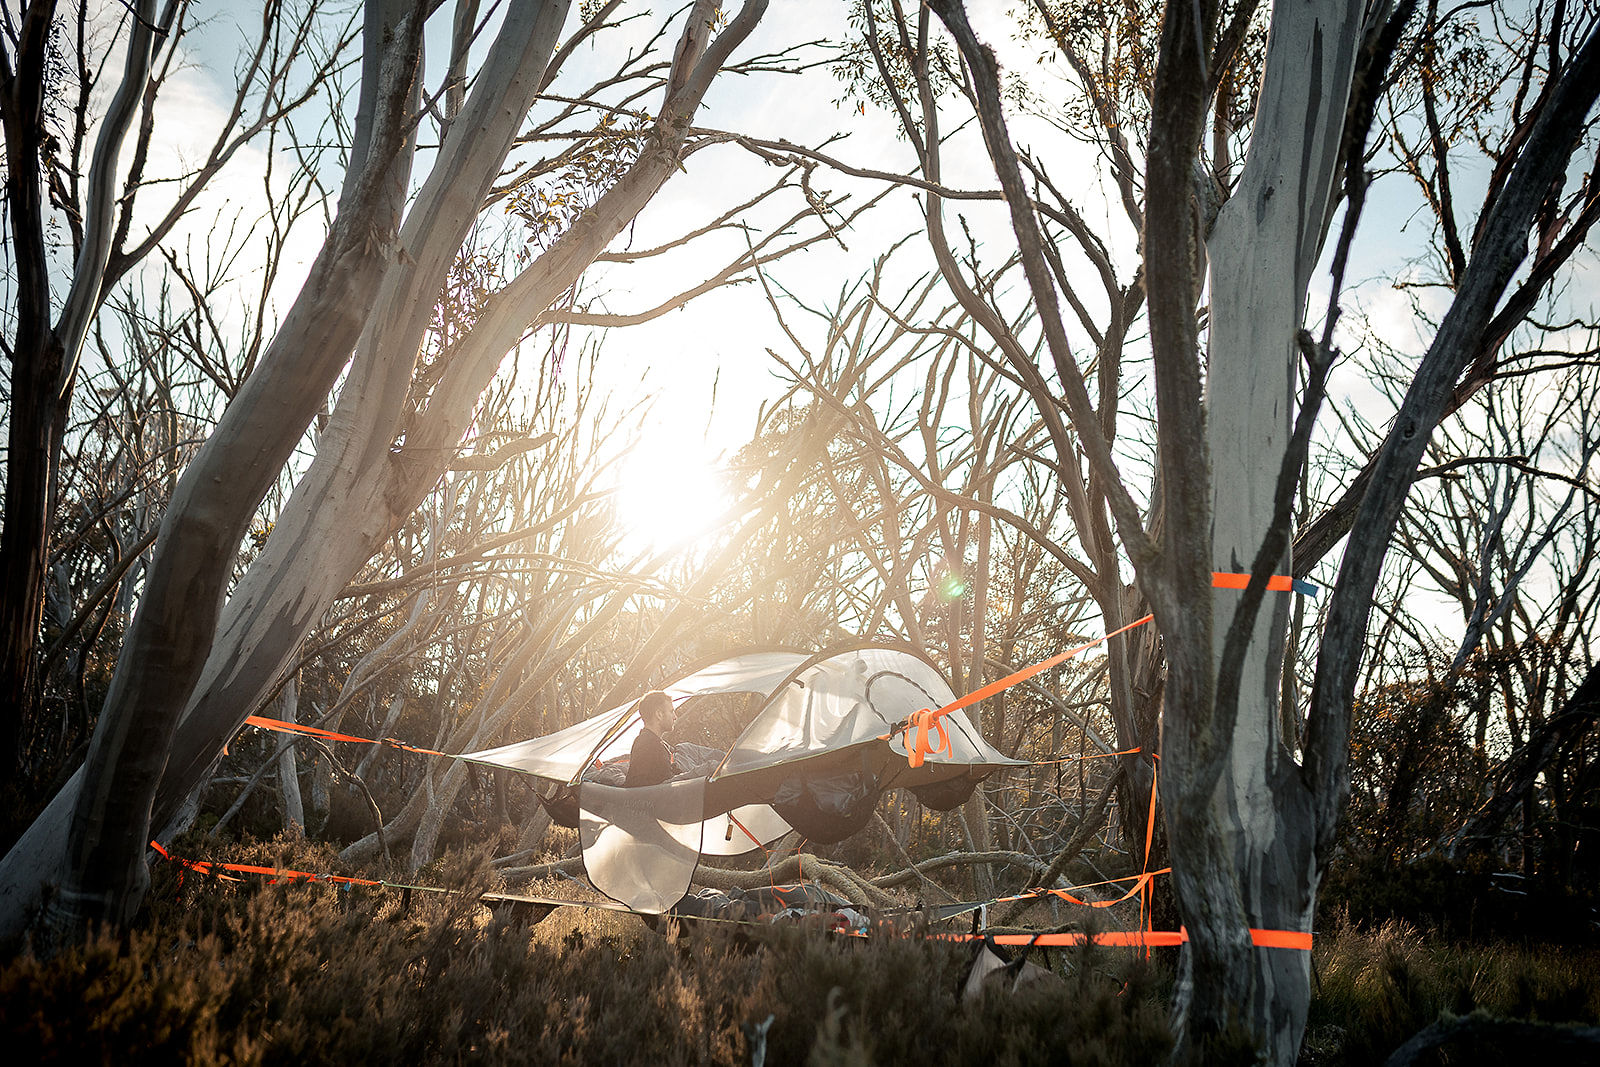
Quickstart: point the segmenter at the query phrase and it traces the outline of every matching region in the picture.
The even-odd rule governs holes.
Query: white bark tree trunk
[[[306,817],[299,784],[298,769],[294,745],[287,744],[278,759],[278,770],[284,830],[292,835],[304,837],[306,830]],[[297,720],[297,686],[295,677],[291,676],[284,684],[274,702],[277,719],[294,724]]]
[[[107,783],[85,792],[72,785],[53,801],[40,823],[57,827],[77,805],[72,871],[98,883],[73,892],[71,921],[88,908],[120,921],[141,895],[143,840],[151,815],[132,811],[130,825],[113,827],[97,814],[85,823],[83,810],[105,811],[124,769],[134,768],[158,826],[205,775],[225,742],[283,674],[294,650],[346,582],[433,487],[470,423],[477,399],[510,349],[677,170],[689,124],[714,75],[763,14],[764,0],[750,1],[720,33],[715,33],[714,3],[697,0],[680,39],[655,135],[632,168],[541,257],[487,302],[473,332],[458,344],[421,412],[405,428],[403,447],[396,444],[418,354],[442,282],[541,85],[568,5],[512,4],[464,108],[454,122],[398,236],[401,253],[383,274],[374,299],[346,291],[314,272],[314,284],[332,287],[338,313],[369,308],[348,377],[312,465],[291,495],[261,553],[223,606],[214,630],[194,610],[214,598],[192,589],[192,555],[230,560],[239,538],[206,494],[234,497],[194,482],[212,479],[215,465],[198,460],[184,476],[190,491],[176,495],[169,519],[190,530],[190,541],[157,558],[140,615],[166,603],[153,617],[155,632],[180,634],[182,649],[153,655],[154,671],[129,650],[151,651],[136,641],[127,645],[101,724],[107,737],[90,756],[90,776],[112,773]],[[46,879],[61,865],[65,835],[37,835],[31,830],[0,866],[0,933],[19,932]],[[239,427],[225,419],[204,453],[221,460],[255,453],[261,429],[248,419]],[[313,323],[297,324],[293,313],[269,355],[303,341],[320,350]],[[326,393],[307,411],[304,404],[276,413],[277,433],[289,422],[303,428]],[[175,716],[174,700],[183,711],[177,731],[130,725]],[[245,388],[275,379],[266,360]],[[99,852],[112,839],[118,843],[110,863]]]
[[[142,898],[150,814],[179,716],[209,650],[239,543],[256,508],[332,384],[359,332],[366,295],[383,275],[409,172],[412,126],[408,119],[420,53],[421,25],[405,6],[396,1],[368,11],[367,38],[389,42],[389,52],[365,65],[352,162],[340,200],[339,213],[304,286],[259,367],[230,404],[212,437],[186,469],[172,496],[147,576],[145,592],[125,640],[75,797],[69,833],[51,847],[62,848],[61,886],[51,901],[48,923],[55,935],[73,937],[89,923],[126,921]],[[12,929],[22,916],[0,915],[0,929]]]
[[[1198,319],[1202,254],[1191,192],[1211,99],[1212,47],[1221,5],[1214,0],[1165,5],[1147,145],[1143,258],[1158,411],[1161,515],[1148,529],[1122,485],[1072,361],[1033,203],[1004,123],[994,56],[976,42],[958,0],[930,0],[963,50],[987,146],[1004,190],[1039,321],[1061,374],[1061,400],[1107,495],[1119,536],[1160,625],[1170,668],[1164,691],[1163,784],[1173,875],[1189,935],[1179,993],[1175,1062],[1294,1062],[1308,1003],[1307,958],[1294,950],[1253,948],[1249,927],[1308,930],[1319,876],[1348,790],[1348,735],[1354,682],[1383,555],[1430,434],[1522,257],[1539,203],[1548,203],[1600,90],[1600,34],[1590,34],[1540,98],[1540,112],[1476,237],[1472,262],[1373,467],[1323,632],[1301,766],[1284,745],[1274,711],[1283,638],[1283,604],[1241,614],[1235,608],[1255,597],[1211,589],[1210,571],[1286,570],[1292,489],[1305,438],[1292,412],[1295,332],[1320,244],[1362,29],[1361,6],[1349,0],[1277,0],[1248,167],[1212,242],[1209,403],[1202,403]],[[1372,60],[1385,68],[1401,29],[1378,3],[1373,17],[1387,21]]]
[[[1362,40],[1363,4],[1358,0],[1276,0],[1267,63],[1246,161],[1233,195],[1222,209],[1207,245],[1210,273],[1210,324],[1206,432],[1212,463],[1212,558],[1215,571],[1249,573],[1273,519],[1274,492],[1292,430],[1300,329],[1309,282],[1322,246],[1355,60]],[[1280,731],[1279,696],[1290,594],[1270,593],[1257,616],[1237,686],[1238,706],[1228,759],[1214,793],[1209,821],[1234,857],[1239,892],[1251,927],[1310,931],[1314,899],[1314,822],[1309,793]],[[1240,1007],[1252,1033],[1265,1038],[1273,1063],[1295,1062],[1309,1003],[1309,954],[1290,949],[1253,949],[1248,988],[1213,992]],[[1214,590],[1213,627],[1216,657],[1243,592]],[[1181,987],[1180,1012],[1208,995],[1188,985]],[[1291,573],[1286,552],[1273,573]],[[1218,674],[1219,701],[1230,682]]]

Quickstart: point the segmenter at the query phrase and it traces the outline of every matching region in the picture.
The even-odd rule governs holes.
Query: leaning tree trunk
[[[278,335],[180,480],[166,512],[138,611],[126,636],[76,793],[66,801],[70,811],[59,889],[50,902],[49,925],[56,935],[74,936],[89,923],[124,923],[143,897],[149,816],[181,712],[208,654],[240,541],[264,494],[277,477],[356,342],[371,293],[384,273],[409,171],[413,127],[409,120],[420,56],[421,28],[417,15],[394,0],[384,11],[374,4],[367,27],[369,40],[389,37],[389,52],[369,48],[357,121],[357,138],[336,221]],[[10,929],[17,916],[8,909],[31,902],[25,898],[0,900],[0,929]],[[0,893],[11,894],[16,886],[8,870],[0,871]],[[61,819],[59,795],[40,820]]]
[[[1321,250],[1356,56],[1362,40],[1363,4],[1358,0],[1279,0],[1274,6],[1268,56],[1248,156],[1232,197],[1222,209],[1207,245],[1211,287],[1205,432],[1212,465],[1212,563],[1216,572],[1249,573],[1273,523],[1275,491],[1292,430],[1301,323],[1310,276]],[[1182,911],[1195,938],[1183,957],[1186,977],[1197,957],[1227,955],[1234,965],[1202,970],[1225,975],[1223,981],[1180,982],[1177,1015],[1185,1036],[1192,1021],[1234,1022],[1270,1063],[1294,1063],[1306,1022],[1309,997],[1309,954],[1296,950],[1215,945],[1204,934],[1212,926],[1193,917],[1236,893],[1251,928],[1309,931],[1313,912],[1315,827],[1309,793],[1279,726],[1280,683],[1290,594],[1270,593],[1254,620],[1245,657],[1234,679],[1216,657],[1218,705],[1236,688],[1237,708],[1226,759],[1204,815],[1187,823],[1201,826],[1227,864],[1206,874],[1232,878],[1232,886],[1207,885],[1204,878],[1178,880]],[[1241,591],[1216,589],[1213,600],[1214,657],[1244,595]],[[1290,569],[1286,551],[1272,570],[1285,575]]]
[[[752,2],[709,48],[702,35],[679,59],[696,77],[670,94],[660,118],[661,134],[594,207],[530,266],[484,304],[474,330],[440,361],[448,365],[422,408],[404,427],[404,446],[396,444],[417,358],[438,292],[505,152],[463,151],[464,163],[439,162],[422,197],[435,188],[442,199],[421,222],[417,239],[408,238],[424,200],[414,207],[400,238],[415,260],[390,272],[316,457],[283,509],[270,537],[230,600],[214,653],[173,747],[157,810],[157,819],[201,781],[225,741],[286,668],[296,642],[308,633],[349,578],[384,544],[438,482],[475,415],[479,397],[497,372],[503,358],[680,168],[679,153],[693,112],[725,55],[749,32],[763,5]],[[477,116],[470,101],[441,152],[449,153],[458,134],[470,145],[500,136],[501,131],[473,131],[473,123],[499,119],[491,99]],[[503,108],[518,122],[531,106],[543,67],[516,80],[529,82],[519,104]],[[479,84],[505,85],[492,52]],[[476,189],[464,180],[463,169],[483,180]],[[431,232],[444,219],[451,235]],[[690,19],[697,32],[710,25]]]
[[[440,150],[440,160],[397,235],[392,227],[399,205],[382,153],[357,154],[347,181],[347,196],[372,196],[392,217],[363,225],[362,212],[341,212],[317,268],[266,355],[180,482],[169,509],[144,598],[123,650],[74,808],[63,888],[52,903],[52,925],[63,931],[89,918],[121,923],[142,898],[144,841],[153,816],[159,826],[203,775],[228,737],[280,679],[287,662],[339,588],[387,535],[394,514],[384,493],[392,422],[405,395],[394,398],[399,363],[407,385],[423,329],[446,272],[536,93],[565,17],[566,4],[546,4],[510,11],[484,67],[485,84]],[[417,85],[422,13],[398,1],[371,6],[361,112],[372,114],[375,142],[389,123],[409,133]],[[244,525],[316,409],[353,346],[357,356],[312,466],[286,504],[264,548],[224,605],[219,602]],[[229,703],[223,722],[195,716],[220,692]],[[422,316],[408,347],[384,348],[385,334],[407,331]],[[250,452],[249,477],[222,477]],[[389,261],[387,235],[407,252]],[[317,371],[299,368],[303,351]]]
[[[443,473],[501,359],[681,166],[680,156],[695,110],[730,51],[745,39],[766,8],[763,0],[750,0],[719,34],[709,0],[698,0],[679,42],[655,135],[636,162],[565,235],[485,304],[473,330],[447,357],[443,374],[395,446],[418,352],[444,278],[542,83],[567,4],[513,5],[462,114],[456,119],[398,237],[407,254],[388,267],[374,298],[341,300],[338,307],[370,309],[337,407],[311,465],[284,507],[263,549],[216,617],[192,607],[214,601],[207,590],[188,596],[189,621],[166,611],[152,620],[186,658],[163,657],[152,675],[129,649],[151,649],[151,640],[126,644],[101,728],[107,734],[82,774],[62,792],[0,865],[0,935],[19,930],[61,854],[60,831],[75,808],[68,883],[76,913],[93,908],[118,922],[141,895],[143,839],[152,819],[158,826],[205,775],[226,741],[281,677],[294,651],[345,583],[419,503]],[[225,555],[230,564],[238,539],[208,499],[192,491],[169,509],[168,519],[195,530],[197,544],[186,553],[159,552],[139,616],[150,622],[152,604],[169,603],[195,580],[177,572],[192,555]],[[184,478],[192,484],[212,453],[228,456],[251,446],[252,437],[219,429]],[[115,807],[113,784],[131,774],[139,803]],[[139,697],[127,708],[118,706],[119,683]],[[206,522],[216,523],[222,534],[201,545]],[[181,727],[173,731],[174,699],[182,710]],[[265,359],[245,392],[268,370]]]

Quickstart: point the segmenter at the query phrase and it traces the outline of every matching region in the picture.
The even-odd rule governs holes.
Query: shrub
[[[46,961],[25,952],[0,969],[0,1028],[20,1062],[303,1063],[397,1062],[739,1064],[750,1062],[740,1024],[776,1016],[768,1035],[768,1063],[1149,1063],[1168,1048],[1162,978],[1131,953],[1076,955],[1068,978],[968,1005],[957,994],[971,951],[966,945],[884,936],[861,941],[797,928],[649,932],[637,918],[563,908],[538,925],[491,914],[466,887],[488,881],[481,867],[459,864],[436,873],[460,891],[447,895],[299,884],[225,883],[188,873],[181,889],[172,866],[159,869],[145,926],[119,939],[101,939]],[[324,870],[329,857],[309,846],[290,853],[282,842],[240,849],[229,860]]]
[[[745,1064],[751,1059],[740,1025],[774,1018],[766,1037],[769,1064],[1028,1063],[1145,1064],[1160,1061],[1170,1049],[1167,1017],[1173,956],[1108,949],[1068,950],[1049,958],[1059,979],[965,1003],[957,993],[972,953],[969,945],[902,937],[843,938],[800,927],[646,927],[636,917],[565,907],[538,924],[480,906],[478,889],[491,878],[481,862],[454,858],[428,874],[449,893],[221,880],[159,867],[142,926],[120,938],[100,939],[45,961],[26,951],[0,966],[0,1028],[14,1059],[28,1063],[122,1062],[236,1064],[387,1062]],[[1317,940],[1313,999],[1303,1062],[1321,1066],[1376,1062],[1443,1012],[1562,1022],[1600,1020],[1600,950],[1447,941],[1391,921],[1366,932],[1345,922]],[[330,848],[278,841],[232,846],[222,859],[305,870],[333,870]]]
[[[1316,976],[1303,1061],[1311,1066],[1378,1063],[1411,1036],[1446,1013],[1459,1016],[1478,1011],[1493,1016],[1559,1023],[1600,1021],[1600,951],[1556,944],[1472,943],[1423,937],[1415,927],[1393,920],[1367,932],[1346,925],[1321,938],[1314,959]]]

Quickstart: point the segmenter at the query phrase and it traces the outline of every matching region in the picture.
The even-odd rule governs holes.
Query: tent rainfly
[[[663,687],[677,705],[706,694],[749,693],[762,698],[754,718],[710,772],[690,772],[657,786],[624,788],[587,780],[599,767],[627,755],[642,724],[631,702],[546,736],[464,755],[466,759],[541,777],[559,786],[548,806],[554,818],[579,829],[586,873],[597,889],[638,913],[661,914],[678,902],[688,890],[701,855],[734,856],[771,843],[793,828],[812,841],[827,843],[843,839],[864,826],[885,788],[908,787],[929,807],[947,811],[967,800],[979,780],[1001,767],[1025,765],[991,748],[959,709],[939,718],[933,750],[917,760],[907,749],[907,720],[916,713],[949,705],[956,697],[938,669],[910,648],[871,646],[814,654],[785,651],[750,652],[713,662]]]

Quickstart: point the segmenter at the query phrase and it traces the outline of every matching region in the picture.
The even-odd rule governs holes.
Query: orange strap
[[[988,903],[1000,904],[1040,898],[1049,895],[1069,894],[1065,899],[1073,899],[1070,894],[1085,889],[1127,882],[1136,882],[1142,879],[1170,873],[1169,867],[1146,874],[1125,876],[1089,883],[1085,883],[1062,889],[1033,888],[1015,895],[997,898]],[[1126,895],[1120,899],[1128,899]]]
[[[1273,575],[1268,578],[1266,587],[1268,591],[1294,592],[1315,598],[1319,593],[1318,587],[1307,581],[1283,575]],[[1251,576],[1247,573],[1213,572],[1213,587],[1242,590],[1246,588]]]
[[[1147,615],[1101,637],[1009,675],[976,690],[937,710],[933,715],[940,717],[992,696],[1057,665],[1114,637],[1152,621],[1153,613]]]
[[[1023,669],[982,687],[939,709],[935,714],[942,716],[997,694],[1102,643],[1106,640],[1153,621],[1153,613],[1147,615],[1087,643]],[[1292,591],[1312,596],[1317,596],[1318,588],[1307,581],[1283,575],[1275,575],[1268,578],[1267,589],[1275,591]],[[1250,575],[1225,572],[1213,572],[1213,586],[1219,588],[1244,589],[1248,584]]]
[[[1083,906],[1093,908],[1107,908],[1123,902],[1136,895],[1141,895],[1155,876],[1170,873],[1170,867],[1159,870],[1143,873],[1133,878],[1134,884],[1121,896],[1111,900],[1095,901],[1081,899],[1068,890],[1064,889],[1039,890],[1039,894],[1047,894]],[[1111,881],[1125,881],[1128,879],[1117,879]],[[1087,888],[1086,885],[1074,888]]]
[[[731,840],[732,836],[731,831],[735,826],[758,847],[764,847],[762,842],[739,820],[730,811],[726,814],[729,821],[729,832],[724,840]]]
[[[1186,931],[1152,931],[1085,933],[1077,932],[1030,934],[934,934],[933,939],[956,941],[978,940],[988,936],[997,944],[1026,946],[1057,947],[1090,944],[1129,947],[1168,947],[1180,945],[1188,940]],[[223,872],[268,876],[273,884],[280,879],[381,887],[387,883],[375,880],[245,864],[230,864],[192,860],[172,855],[154,839],[149,844],[162,857],[188,870],[224,877]],[[1259,947],[1284,948],[1310,951],[1313,935],[1309,932],[1251,929],[1252,943]],[[1120,899],[1124,900],[1140,889],[1150,877],[1168,872],[1164,870],[1138,875],[1138,884]],[[1044,891],[1081,903],[1064,890]],[[1092,907],[1105,907],[1118,901],[1088,903]]]
[[[1313,935],[1309,932],[1258,929],[1252,928],[1250,932],[1253,944],[1258,947],[1286,948],[1310,951],[1312,947]]]
[[[411,752],[429,755],[448,756],[444,752],[407,745],[394,738],[386,738],[380,741],[275,719],[253,716],[245,718],[245,724],[268,730],[294,734],[302,734],[323,739],[369,744],[378,744]]]
[[[929,935],[939,940],[966,941],[989,939],[1000,945],[1032,947],[1066,947],[1090,944],[1121,947],[1178,947],[1189,940],[1186,930],[1174,931],[1113,931],[1096,933],[1072,932],[1029,934],[951,934]],[[1249,930],[1253,946],[1268,948],[1282,948],[1310,951],[1313,945],[1313,934],[1308,932],[1256,929]]]
[[[905,742],[909,766],[913,768],[921,767],[927,755],[953,754],[953,749],[947,732],[939,717],[943,712],[935,712],[929,709],[922,709],[909,717],[906,729]],[[931,743],[934,735],[938,740],[937,747]],[[913,729],[916,735],[913,741]]]
[[[1152,778],[1145,839],[1143,865],[1144,876],[1140,887],[1140,910],[1144,920],[1141,924],[1148,931],[1153,924],[1153,904],[1150,898],[1149,867],[1157,805],[1158,787],[1158,763],[1152,762]]]
[[[1069,947],[1091,944],[1119,947],[1174,947],[1182,945],[1187,939],[1185,933],[1162,931],[1108,931],[1099,933],[1069,932],[1031,934],[966,934],[938,935],[943,939],[963,941],[983,939],[987,936],[997,944],[1010,946]]]
[[[345,876],[330,875],[279,868],[239,864],[225,864],[206,861],[196,861],[174,856],[153,839],[149,845],[165,859],[179,864],[183,867],[200,873],[215,874],[220,871],[271,876],[273,883],[282,878],[291,881],[302,879],[313,882],[317,881],[368,886],[378,886],[384,884],[378,881]]]

